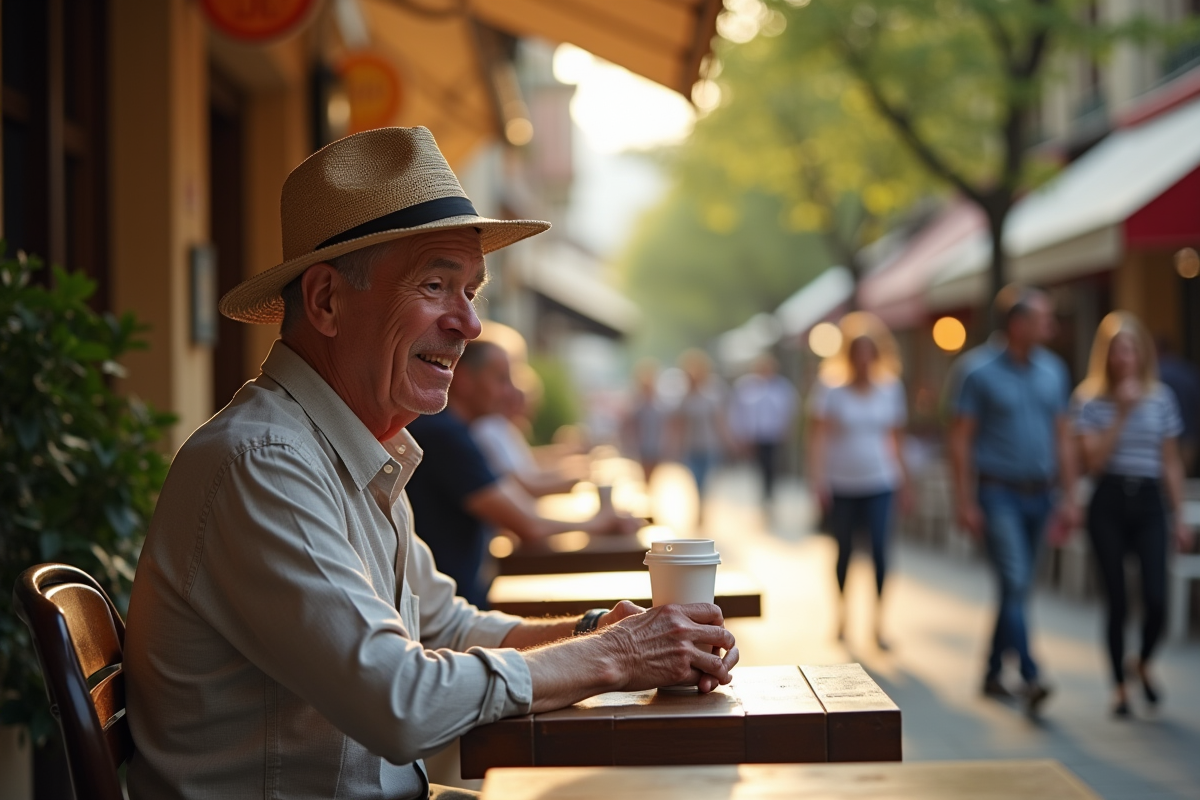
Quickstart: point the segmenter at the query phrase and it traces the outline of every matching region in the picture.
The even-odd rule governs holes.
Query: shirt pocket
[[[400,610],[401,618],[413,641],[420,641],[421,636],[420,627],[419,597],[411,594],[407,594],[401,599]]]

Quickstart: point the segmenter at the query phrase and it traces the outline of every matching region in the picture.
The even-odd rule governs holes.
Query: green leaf
[[[77,360],[85,362],[92,361],[101,361],[107,359],[110,354],[109,348],[103,344],[98,342],[91,341],[89,342],[82,342],[70,349],[70,355]]]

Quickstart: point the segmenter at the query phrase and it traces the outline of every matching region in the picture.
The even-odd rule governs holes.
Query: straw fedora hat
[[[227,317],[249,323],[277,323],[283,319],[282,289],[309,266],[371,245],[431,231],[470,228],[479,229],[484,254],[547,230],[549,222],[530,220],[497,220],[478,216],[428,129],[422,127],[377,129],[356,134],[330,144],[310,156],[290,173],[281,192],[281,215],[284,262],[238,284],[221,299],[218,310]]]

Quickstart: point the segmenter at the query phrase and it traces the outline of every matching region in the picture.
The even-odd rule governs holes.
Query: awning
[[[721,0],[640,0],[636,2],[612,2],[608,0],[471,0],[470,11],[480,21],[516,36],[537,36],[556,42],[568,42],[674,90],[690,100],[692,84],[697,80],[702,59],[709,53],[711,40],[715,34],[717,14],[724,8]]]
[[[779,306],[775,313],[780,325],[781,332],[784,337],[795,337],[803,334],[814,325],[827,317],[850,299],[854,291],[854,278],[847,268],[833,265],[792,295]]]
[[[586,252],[568,242],[547,238],[528,242],[526,249],[527,256],[519,262],[520,278],[527,288],[589,324],[596,332],[616,338],[630,334],[640,321],[641,313],[636,304],[601,278],[601,264]]]
[[[1009,215],[1005,238],[1012,279],[1032,283],[1055,282],[1116,267],[1141,230],[1153,236],[1156,226],[1134,217],[1180,184],[1188,201],[1200,162],[1200,99],[1135,126],[1114,132],[1072,164],[1046,186],[1022,199]],[[930,288],[929,305],[938,309],[982,302],[986,294],[990,251],[985,230],[968,241]],[[1195,207],[1190,217],[1200,227],[1200,207]],[[1131,219],[1135,236],[1131,243],[1129,237]]]
[[[728,369],[735,370],[749,364],[776,344],[780,340],[781,327],[775,314],[759,313],[742,325],[719,336],[716,343],[716,355],[722,366]]]
[[[957,200],[939,213],[905,243],[894,256],[860,282],[858,293],[859,306],[879,316],[888,327],[901,330],[913,327],[921,323],[927,314],[926,295],[930,282],[961,254],[965,244],[980,237],[986,230],[986,218],[976,205],[964,200]]]
[[[568,42],[690,97],[691,87],[698,78],[702,59],[708,54],[722,0],[642,0],[636,3],[613,3],[602,0],[359,0],[373,45],[379,45],[401,68],[407,96],[395,124],[429,126],[452,165],[459,166],[480,145],[500,135],[500,114],[497,80],[481,51],[487,50],[480,37],[484,26],[518,37],[539,37],[554,42]]]

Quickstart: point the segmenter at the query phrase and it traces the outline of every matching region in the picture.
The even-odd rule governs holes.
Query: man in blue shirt
[[[1057,501],[1057,517],[1049,527],[1066,534],[1076,525],[1080,514],[1071,494],[1077,473],[1070,444],[1067,411],[1070,383],[1064,363],[1043,346],[1052,337],[1055,325],[1051,300],[1041,291],[1009,285],[996,297],[996,315],[1004,331],[1003,341],[993,341],[963,356],[957,374],[958,384],[950,406],[953,414],[949,442],[959,526],[984,542],[999,582],[999,607],[982,690],[988,697],[1012,698],[1001,679],[1003,654],[1012,650],[1017,655],[1025,685],[1022,693],[1027,712],[1034,715],[1050,691],[1039,679],[1038,668],[1030,652],[1025,610],[1040,548]]]
[[[423,460],[410,479],[406,490],[424,539],[431,548],[438,570],[456,580],[458,594],[479,608],[487,608],[488,582],[482,572],[488,544],[494,529],[508,529],[524,541],[536,541],[556,533],[579,530],[594,534],[635,532],[640,523],[605,506],[594,518],[583,522],[567,522],[538,516],[534,499],[514,479],[495,476],[469,430],[470,423],[487,414],[495,413],[512,385],[509,358],[502,347],[486,340],[467,343],[450,386],[447,407],[438,414],[419,417],[407,427],[423,451]]]

